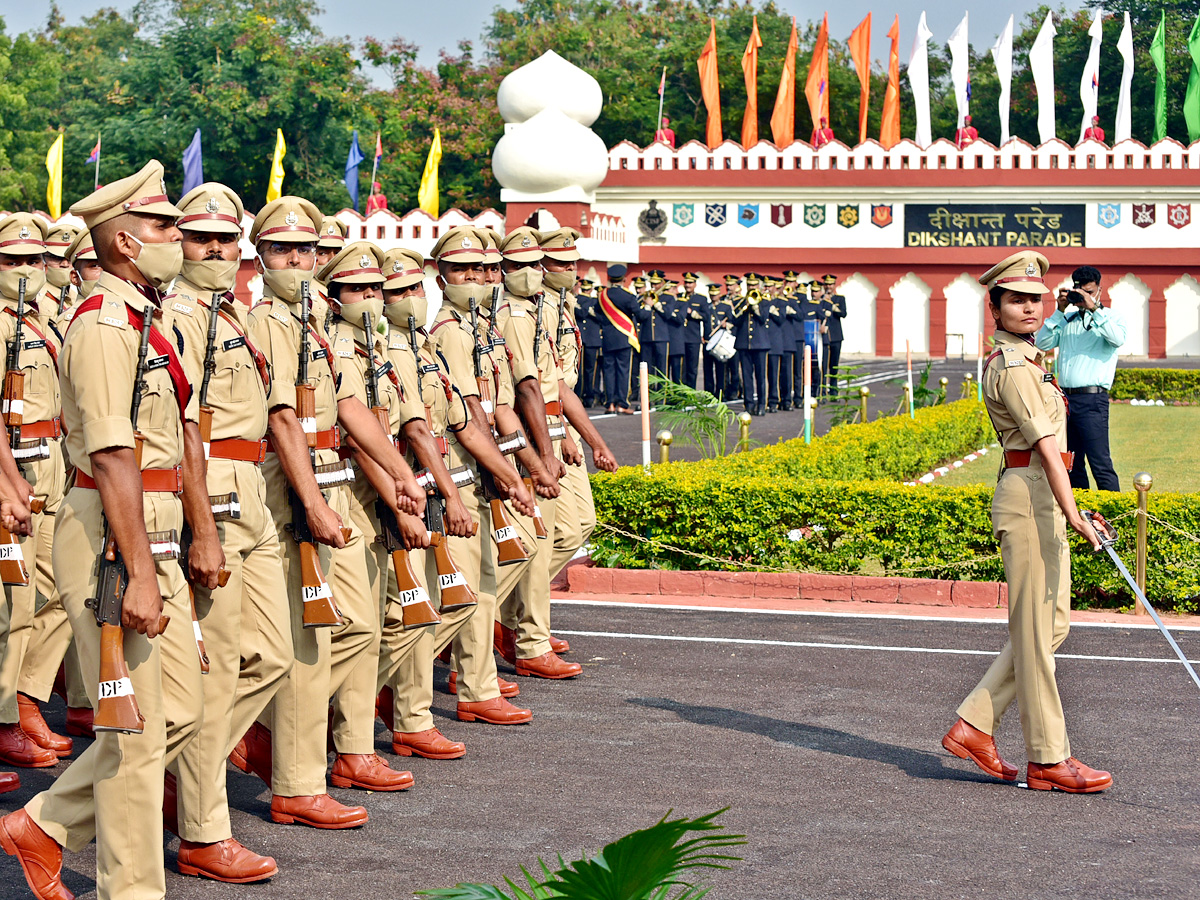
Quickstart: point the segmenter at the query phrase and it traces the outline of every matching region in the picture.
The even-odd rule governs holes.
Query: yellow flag
[[[47,153],[46,165],[49,176],[47,190],[47,210],[52,219],[57,219],[61,216],[62,198],[62,167],[64,135],[60,133]]]
[[[284,175],[283,160],[286,154],[286,143],[281,129],[277,129],[277,138],[266,197],[268,203],[279,198],[282,194],[282,186]]]
[[[439,212],[439,193],[438,170],[442,153],[440,134],[440,130],[436,128],[430,151],[423,172],[418,192],[418,199],[419,207],[433,218],[438,218]]]

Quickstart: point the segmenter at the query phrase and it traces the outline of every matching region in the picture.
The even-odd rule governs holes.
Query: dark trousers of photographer
[[[1067,449],[1075,454],[1074,464],[1069,476],[1072,488],[1089,489],[1089,481],[1086,468],[1090,468],[1098,490],[1120,491],[1118,477],[1113,467],[1109,445],[1109,393],[1101,388],[1092,393],[1084,393],[1079,389],[1066,389],[1068,403],[1067,434]]]

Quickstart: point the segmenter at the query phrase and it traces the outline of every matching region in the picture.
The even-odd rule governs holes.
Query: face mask
[[[311,282],[314,273],[313,269],[297,269],[293,268],[277,269],[267,268],[264,261],[262,277],[265,285],[273,294],[285,302],[291,304],[297,304],[301,302],[302,283]]]
[[[442,289],[446,301],[454,308],[461,312],[469,312],[470,300],[474,299],[481,308],[486,300],[490,305],[491,287],[483,284],[469,282],[462,284],[445,284]]]
[[[504,277],[505,286],[508,291],[520,297],[531,297],[542,288],[543,280],[543,271],[539,268],[527,266],[515,271],[506,273]]]
[[[569,290],[574,286],[576,279],[576,273],[571,271],[557,272],[545,271],[542,280],[546,287],[556,292],[561,289],[565,289]]]
[[[91,280],[81,279],[81,286],[79,295],[81,299],[87,299],[96,289],[98,284],[98,280]]]
[[[410,295],[386,305],[384,313],[389,321],[398,328],[407,329],[409,324],[408,320],[410,316],[415,320],[414,324],[419,328],[425,326],[428,320],[428,299],[422,296]]]
[[[152,287],[161,287],[169,282],[179,274],[183,263],[182,244],[178,242],[168,243],[143,243],[132,235],[127,235],[142,248],[138,257],[131,261]]]
[[[490,315],[492,313],[495,289],[503,286],[496,284],[489,284],[484,286],[486,287],[486,291],[480,304],[480,309],[484,312]]]
[[[377,296],[371,299],[365,299],[350,303],[341,303],[341,310],[339,314],[342,319],[357,327],[363,327],[363,313],[370,313],[373,328],[377,325],[384,311],[384,302],[381,296]]]
[[[186,260],[182,262],[181,276],[192,285],[204,291],[224,293],[233,289],[236,279],[236,274],[240,265],[240,259],[230,260]]]
[[[70,268],[65,268],[53,267],[48,265],[45,272],[46,282],[57,291],[70,284]]]
[[[19,283],[21,278],[26,278],[26,301],[34,300],[45,284],[45,273],[31,265],[23,265],[4,271],[0,271],[0,293],[15,301],[19,296]]]

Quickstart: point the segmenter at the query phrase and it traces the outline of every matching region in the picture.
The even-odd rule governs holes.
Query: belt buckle
[[[449,456],[449,441],[443,436],[437,437],[437,443],[440,454],[444,457]]]
[[[151,532],[147,535],[152,553],[152,558],[156,561],[180,559],[180,549],[178,532],[174,529],[170,530]]]

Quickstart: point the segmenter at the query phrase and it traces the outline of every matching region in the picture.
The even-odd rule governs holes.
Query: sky
[[[512,8],[515,0],[457,0],[453,5],[410,0],[355,0],[352,15],[334,0],[319,0],[327,8],[317,21],[328,35],[348,35],[355,40],[370,34],[385,40],[399,34],[421,46],[420,63],[435,65],[440,48],[455,51],[458,40],[469,39],[481,46],[481,33],[496,5]],[[897,0],[883,9],[868,0],[841,0],[829,14],[831,38],[844,40],[868,12],[872,12],[872,56],[879,61],[887,57],[888,41],[885,35],[897,13],[900,17],[900,61],[907,61],[920,12],[925,9],[933,42],[944,42],[970,7],[969,39],[979,52],[990,47],[1012,13],[1017,14],[1017,29],[1024,14],[1040,5],[1028,0],[979,8],[962,0]],[[36,0],[20,4],[8,4],[2,15],[10,34],[42,27],[51,6],[47,0]],[[59,0],[59,7],[69,23],[108,5],[127,11],[133,4],[128,0]],[[789,0],[777,0],[779,6],[802,22],[819,19],[824,11],[812,4]]]

